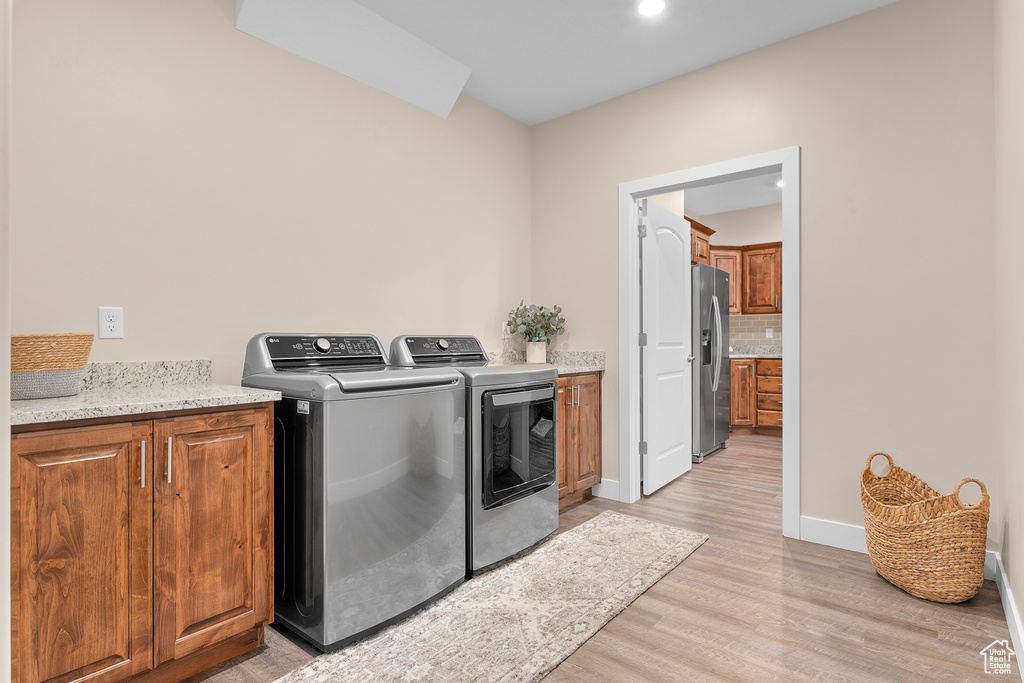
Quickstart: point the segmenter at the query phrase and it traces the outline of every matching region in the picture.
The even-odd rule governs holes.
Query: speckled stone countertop
[[[282,397],[279,392],[210,383],[210,360],[89,364],[82,390],[78,395],[55,398],[11,401],[11,425],[42,423],[224,406],[275,401]]]
[[[563,351],[553,350],[548,353],[548,363],[556,367],[560,375],[574,374],[588,372],[603,372],[605,368],[605,351]],[[501,365],[521,364],[525,362],[525,351],[505,351],[488,353],[490,364]]]
[[[731,346],[729,358],[757,358],[782,359],[782,346]]]

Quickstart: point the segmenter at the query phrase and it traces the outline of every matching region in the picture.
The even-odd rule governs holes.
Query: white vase
[[[540,341],[538,342],[526,342],[526,359],[527,363],[546,363],[546,357],[547,341]]]

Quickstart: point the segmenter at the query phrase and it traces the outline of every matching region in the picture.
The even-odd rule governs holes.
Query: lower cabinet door
[[[201,648],[249,630],[272,616],[271,576],[272,556],[272,477],[269,471],[268,412],[262,409],[235,411],[157,421],[154,429],[157,442],[154,491],[154,608],[156,665],[185,656]]]
[[[152,668],[151,520],[151,469],[143,479],[142,444],[152,447],[148,422],[143,425],[122,424],[21,434],[12,439],[12,609],[13,613],[12,674],[15,683],[40,683],[46,681],[105,683],[123,680]]]
[[[730,363],[730,426],[756,426],[756,404],[755,375],[754,370],[756,362],[752,359],[732,359]]]
[[[558,384],[558,480],[559,499],[575,490],[569,486],[569,466],[574,457],[571,451],[571,434],[574,429],[571,424],[575,417],[572,406],[572,386],[569,378],[559,377]]]
[[[589,488],[601,482],[601,459],[602,455],[601,432],[601,404],[600,375],[595,373],[575,376],[574,383],[576,385],[578,422],[578,457],[574,490]]]

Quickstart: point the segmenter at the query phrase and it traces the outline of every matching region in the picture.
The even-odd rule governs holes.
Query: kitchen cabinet
[[[181,416],[147,416],[83,427],[55,426],[12,435],[12,536],[13,680],[18,683],[90,681],[94,683],[130,680],[177,681],[263,643],[263,625],[273,620],[272,408],[264,403],[258,407]]]
[[[770,314],[782,312],[782,296],[781,263],[782,253],[781,242],[767,244],[751,245],[743,248],[742,259],[742,296],[741,313],[746,314]]]
[[[782,359],[766,359],[736,358],[730,360],[730,432],[736,432],[781,435],[783,402],[782,389]]]
[[[689,217],[685,217],[691,226],[691,264],[703,263],[710,266],[710,236],[714,234],[714,230]]]
[[[710,265],[727,272],[729,279],[729,313],[733,315],[741,314],[742,272],[742,258],[743,250],[739,247],[711,247],[710,254]]]
[[[756,423],[756,411],[755,364],[754,359],[730,359],[730,427],[753,427]]]
[[[559,455],[558,472],[560,509],[590,496],[591,487],[601,481],[601,403],[600,372],[560,376],[559,381]]]
[[[782,359],[757,359],[756,363],[757,391],[757,426],[761,428],[777,428],[781,430],[783,401],[782,390]]]

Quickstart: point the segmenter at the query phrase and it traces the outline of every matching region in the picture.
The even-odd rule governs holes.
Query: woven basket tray
[[[93,340],[93,334],[53,334],[49,335],[11,335],[11,398],[15,400],[73,395],[79,392],[86,368]]]
[[[882,577],[914,596],[938,602],[953,603],[967,601],[980,590],[984,580],[984,568],[990,501],[986,488],[980,480],[967,478],[957,483],[952,494],[943,496],[912,474],[893,464],[892,458],[884,453],[876,453],[869,457],[861,478],[861,494],[865,518],[866,539],[871,562]],[[965,504],[959,498],[960,487],[969,482],[978,483],[983,493],[976,504]],[[889,461],[889,470],[883,475],[875,475],[871,469],[872,460],[881,454]]]

